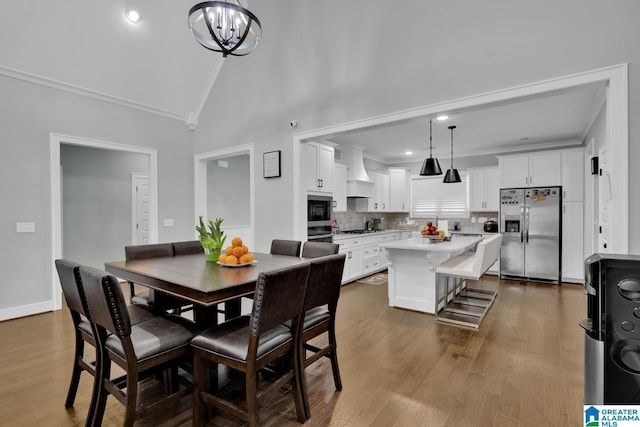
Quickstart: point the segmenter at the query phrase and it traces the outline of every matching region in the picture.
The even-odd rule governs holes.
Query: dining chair
[[[190,386],[180,388],[177,367],[179,363],[190,357],[190,342],[195,332],[165,316],[157,316],[132,326],[125,300],[117,279],[106,272],[89,267],[80,266],[79,273],[83,284],[96,342],[96,380],[94,384],[95,407],[86,425],[101,425],[108,395],[112,395],[125,406],[124,426],[132,426],[137,414],[162,408],[162,406],[176,401],[192,392]],[[169,368],[175,381],[171,394],[138,410],[138,382],[160,372],[165,372]],[[114,361],[125,373],[124,377],[111,379],[111,365]]]
[[[300,371],[303,400],[307,418],[311,417],[306,383],[305,368],[324,356],[330,359],[336,389],[341,391],[342,385],[338,363],[335,327],[337,306],[341,288],[342,277],[346,254],[337,254],[317,258],[311,261],[304,307],[304,317],[302,326],[301,337],[302,350],[300,359],[302,366]],[[326,332],[328,336],[328,343],[324,347],[319,348],[309,343],[310,340]],[[311,356],[306,357],[307,351],[312,352]]]
[[[301,391],[300,378],[299,341],[301,317],[310,263],[302,263],[291,267],[260,273],[255,290],[253,306],[251,315],[238,317],[197,335],[192,341],[194,362],[193,417],[193,426],[205,425],[206,404],[227,412],[249,423],[250,427],[259,426],[258,399],[288,382],[292,383],[297,420],[303,424],[306,420]],[[225,365],[233,369],[244,373],[246,402],[246,409],[222,397],[223,389],[217,393],[217,377],[213,377],[214,386],[211,386],[209,362]],[[288,369],[258,395],[259,371],[271,362],[285,354],[288,354]],[[291,321],[291,329],[282,324],[287,321]]]
[[[272,240],[270,252],[271,254],[293,256],[297,257],[300,256],[301,241],[275,239]]]
[[[172,243],[174,251],[175,256],[183,255],[200,254],[204,254],[204,248],[199,240],[193,240],[191,241],[186,241],[174,242]]]
[[[316,258],[318,257],[336,254],[339,252],[339,245],[335,243],[325,242],[312,242],[308,241],[303,244],[302,252],[301,256],[304,258]]]
[[[81,374],[84,370],[95,378],[95,361],[85,361],[84,348],[85,342],[94,347],[96,346],[94,335],[90,322],[90,317],[83,286],[80,278],[79,271],[80,264],[64,259],[57,259],[55,263],[64,297],[70,312],[74,326],[75,342],[74,361],[70,383],[65,403],[66,408],[73,407]],[[136,324],[154,317],[150,311],[131,305],[127,307],[132,324]]]
[[[135,284],[129,280],[130,290],[130,303],[144,307],[154,312],[154,314],[161,314],[167,311],[171,311],[177,314],[181,314],[183,306],[189,306],[187,302],[179,298],[151,289],[138,293],[135,292]],[[166,257],[172,257],[175,255],[173,243],[161,243],[159,244],[153,244],[133,245],[125,247],[125,260],[129,261],[133,260]]]

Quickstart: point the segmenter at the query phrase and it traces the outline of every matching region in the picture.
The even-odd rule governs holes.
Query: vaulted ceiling
[[[0,73],[132,106],[194,124],[207,97],[223,61],[221,55],[204,49],[193,38],[187,24],[189,8],[197,2],[193,0],[158,1],[154,0],[74,0],[54,1],[33,0],[1,2],[0,15]],[[128,6],[135,6],[140,10],[142,21],[134,25],[123,17]]]

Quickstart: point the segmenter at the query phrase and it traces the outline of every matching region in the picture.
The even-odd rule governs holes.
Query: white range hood
[[[368,175],[365,169],[363,159],[363,148],[356,146],[346,146],[340,148],[340,160],[347,164],[347,197],[374,197],[374,184]]]

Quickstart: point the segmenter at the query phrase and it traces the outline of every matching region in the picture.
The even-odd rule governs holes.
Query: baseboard
[[[53,311],[53,301],[52,300],[31,304],[16,307],[12,307],[4,309],[0,309],[0,321],[8,320],[42,313],[47,312]]]

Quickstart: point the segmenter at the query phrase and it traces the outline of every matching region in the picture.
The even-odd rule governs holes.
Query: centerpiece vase
[[[205,246],[204,250],[205,256],[206,261],[214,262],[217,261],[220,255],[221,251],[219,248],[206,248]]]

